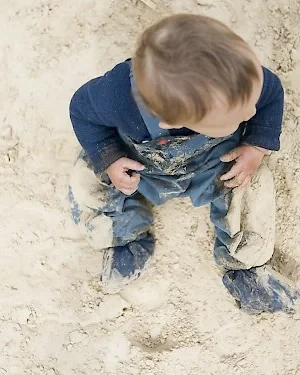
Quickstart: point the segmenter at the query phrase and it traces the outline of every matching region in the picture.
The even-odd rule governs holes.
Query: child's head
[[[255,105],[260,95],[262,84],[262,69],[256,57],[246,42],[226,26],[218,21],[207,17],[196,15],[179,14],[164,19],[146,30],[142,35],[133,60],[133,68],[137,89],[141,98],[150,111],[162,120],[159,126],[167,128],[179,128],[184,126],[197,132],[213,137],[219,137],[231,134],[235,131],[240,123],[249,119],[255,114]]]

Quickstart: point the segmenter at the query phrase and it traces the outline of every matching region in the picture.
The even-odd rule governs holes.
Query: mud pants
[[[246,269],[265,264],[272,256],[274,245],[274,234],[275,212],[273,183],[271,174],[266,166],[262,165],[247,189],[237,189],[230,190],[225,194],[216,198],[210,202],[210,216],[216,231],[216,239],[214,251],[216,263],[227,269]],[[88,167],[88,161],[82,156],[77,161],[72,174],[69,196],[72,207],[72,213],[73,221],[77,224],[91,246],[95,249],[105,249],[110,247],[126,245],[149,232],[153,221],[151,202],[145,196],[138,192],[129,197],[113,187],[106,175],[96,176],[92,169]]]
[[[265,311],[292,310],[296,294],[285,282],[277,281],[281,278],[267,267],[261,267],[272,257],[274,246],[275,224],[275,196],[272,176],[266,165],[262,164],[246,189],[236,188],[232,190],[224,187],[219,178],[230,166],[221,162],[220,157],[237,145],[240,138],[240,129],[233,136],[220,139],[212,139],[200,135],[192,137],[168,137],[142,144],[136,144],[124,137],[124,141],[128,147],[130,157],[143,163],[147,168],[141,172],[141,180],[137,192],[130,196],[126,196],[112,185],[106,173],[96,176],[88,159],[83,152],[79,155],[72,172],[69,190],[69,197],[73,219],[85,236],[90,245],[96,249],[105,249],[102,276],[102,285],[105,292],[114,293],[139,276],[149,263],[154,249],[154,240],[150,230],[153,219],[151,205],[160,205],[173,198],[180,197],[189,197],[195,207],[210,203],[210,218],[215,227],[216,235],[214,254],[216,263],[224,269],[223,283],[232,295],[245,310],[252,313]]]

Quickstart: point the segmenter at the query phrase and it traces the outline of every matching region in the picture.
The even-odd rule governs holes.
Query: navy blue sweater
[[[70,105],[70,117],[76,135],[80,143],[92,162],[96,173],[102,172],[110,165],[122,156],[126,156],[126,151],[119,136],[119,130],[133,140],[139,143],[151,139],[132,94],[129,74],[131,69],[126,62],[122,62],[109,71],[105,75],[91,80],[78,89],[72,98]],[[256,106],[257,111],[254,117],[247,121],[246,130],[242,142],[272,150],[278,150],[280,146],[280,137],[283,112],[284,94],[282,86],[278,77],[268,69],[263,68],[264,80],[262,91]],[[194,134],[189,129],[171,129],[171,135],[181,135]]]

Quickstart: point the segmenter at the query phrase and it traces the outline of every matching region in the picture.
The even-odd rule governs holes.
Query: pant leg
[[[211,220],[215,226],[216,232],[216,239],[214,253],[215,259],[217,263],[227,269],[247,269],[265,264],[272,256],[274,248],[275,228],[275,195],[272,175],[267,166],[262,164],[246,189],[236,188],[219,197],[211,202]]]
[[[142,195],[137,193],[131,196],[127,196],[114,187],[105,173],[100,176],[96,176],[90,163],[84,153],[80,153],[71,174],[68,197],[70,202],[72,218],[88,241],[91,246],[96,249],[103,249],[114,246],[121,246],[142,237],[149,229],[153,221],[150,205]]]

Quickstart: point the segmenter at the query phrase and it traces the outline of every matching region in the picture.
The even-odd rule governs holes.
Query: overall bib
[[[226,271],[223,278],[223,283],[243,308],[250,312],[273,311],[287,309],[287,301],[295,296],[285,285],[284,293],[276,275],[276,286],[273,281],[275,275],[268,268],[262,267],[272,256],[274,247],[275,217],[275,198],[272,176],[266,165],[262,164],[247,189],[233,189],[225,188],[220,178],[231,166],[220,161],[220,157],[239,145],[244,131],[243,123],[233,135],[220,138],[213,138],[198,134],[186,136],[171,136],[168,130],[159,128],[159,119],[151,116],[138,99],[137,104],[151,137],[150,141],[138,143],[121,133],[120,135],[129,158],[140,162],[147,168],[140,172],[141,179],[136,193],[127,196],[114,187],[105,172],[100,175],[95,175],[93,168],[84,152],[80,153],[71,176],[69,195],[73,220],[81,229],[92,247],[98,249],[105,249],[102,276],[102,287],[106,293],[116,293],[125,285],[140,275],[148,266],[154,250],[154,240],[150,230],[153,220],[151,206],[163,204],[172,198],[189,197],[195,207],[210,204],[210,218],[215,227],[216,237],[214,252],[215,261]],[[131,72],[130,77],[133,91],[135,87],[134,79]],[[270,292],[270,285],[272,281],[275,286]]]

